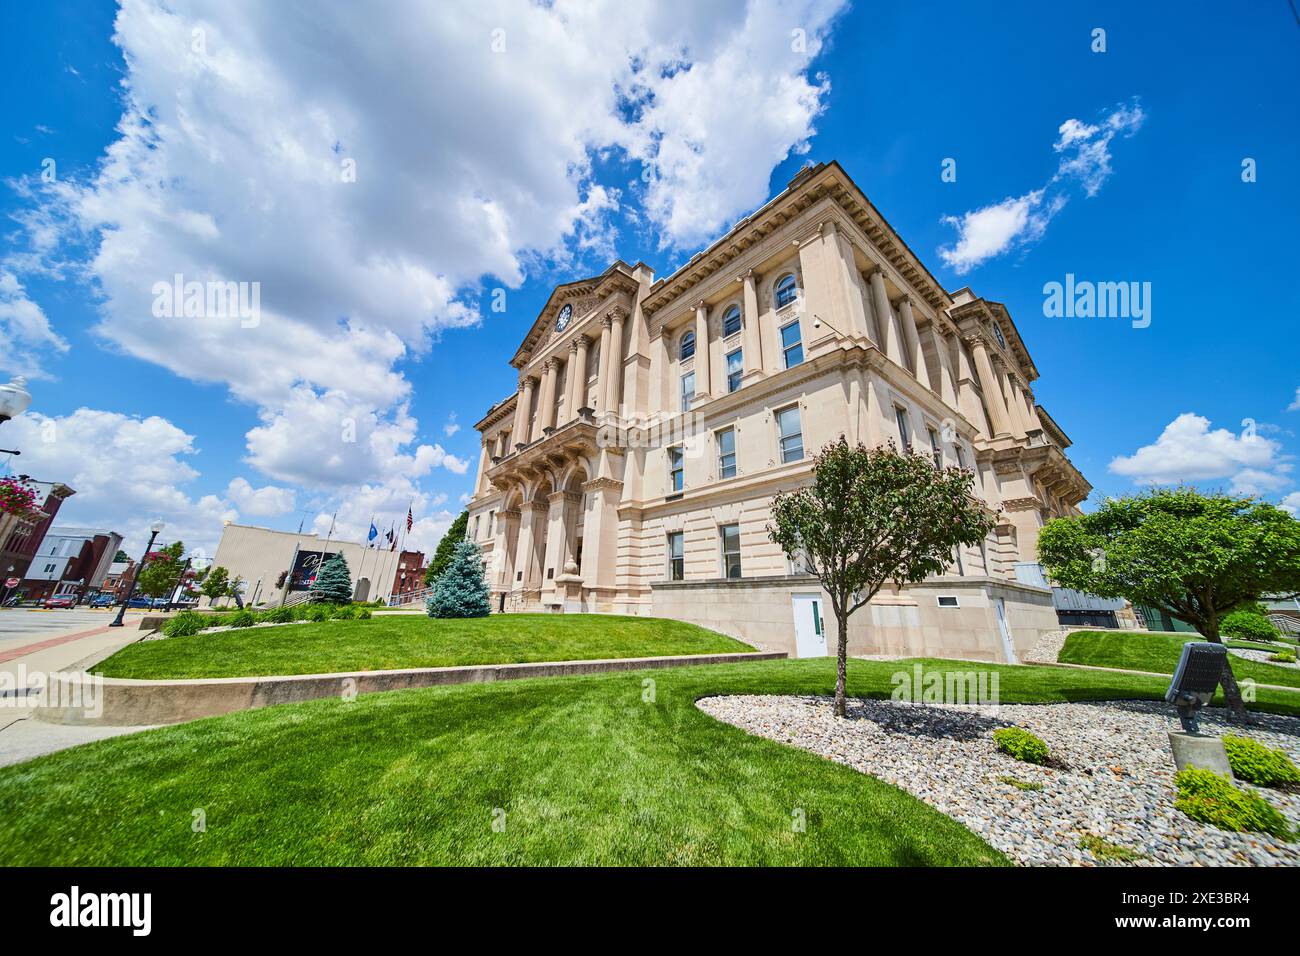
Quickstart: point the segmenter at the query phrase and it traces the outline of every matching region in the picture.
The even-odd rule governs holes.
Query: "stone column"
[[[597,416],[603,415],[608,409],[607,398],[610,363],[610,345],[612,321],[608,315],[601,320],[601,331],[596,396],[596,410]]]
[[[513,437],[516,444],[528,444],[530,440],[529,425],[532,409],[535,380],[529,376],[521,379],[519,396],[517,404],[515,421],[513,431]]]
[[[576,417],[577,399],[577,381],[578,377],[575,373],[577,350],[578,344],[575,338],[569,345],[565,368],[564,416],[562,420],[557,420],[557,425],[563,424]]]
[[[996,376],[992,367],[987,347],[981,338],[975,337],[970,344],[981,389],[990,419],[990,427],[993,433],[992,437],[1012,434],[1008,410],[1003,400],[1003,395]]]
[[[489,438],[483,437],[481,441],[481,450],[475,486],[475,494],[482,493],[487,485],[485,473],[488,467],[489,459]]]
[[[1009,422],[1014,436],[1019,439],[1027,438],[1026,422],[1028,417],[1016,393],[1013,377],[1009,370],[1002,369],[998,371],[998,376],[1003,389],[1003,397],[1009,413]]]
[[[563,573],[563,567],[568,558],[568,552],[566,510],[567,504],[579,497],[575,493],[562,491],[553,493],[548,497],[547,524],[547,534],[544,559],[541,570],[542,589],[548,592],[555,591],[554,578]]]
[[[886,356],[900,366],[906,365],[902,353],[901,334],[898,319],[890,305],[885,289],[883,270],[878,267],[870,278],[874,308],[885,340],[884,347]]]
[[[497,513],[497,522],[496,537],[493,551],[495,564],[493,585],[496,589],[510,591],[514,586],[514,557],[509,550],[510,542],[513,535],[517,538],[519,528],[520,512],[516,510],[503,509]]]
[[[744,380],[761,378],[763,369],[763,358],[760,329],[760,316],[753,270],[751,269],[740,278],[743,284],[743,356]]]
[[[579,409],[587,404],[587,374],[589,338],[583,334],[576,339],[576,350],[571,350],[571,357],[569,367],[569,386],[571,401],[567,408],[569,420],[576,420],[579,416]]]
[[[932,381],[924,351],[922,347],[910,300],[910,296],[904,295],[901,300],[899,310],[902,322],[903,332],[907,343],[908,351],[912,354],[915,375],[919,383],[926,388],[933,390]]]
[[[542,437],[545,429],[553,425],[555,408],[555,389],[556,359],[548,359],[542,364],[543,376],[537,414],[535,418],[531,441],[537,441]]]
[[[939,394],[944,403],[953,408],[958,408],[958,400],[956,386],[956,379],[953,368],[948,336],[941,331],[937,325],[932,323],[930,330],[939,365],[938,373],[939,383]]]
[[[615,415],[619,414],[622,396],[623,330],[626,313],[623,309],[615,309],[610,312],[611,325],[610,330],[608,368],[609,377],[606,398],[606,410]]]
[[[707,307],[702,300],[695,306],[695,334],[696,338],[695,349],[694,368],[696,391],[696,402],[707,401],[711,393],[710,376],[711,369]]]
[[[585,519],[584,542],[584,557],[581,573],[587,588],[604,592],[598,598],[611,601],[614,594],[616,575],[618,520],[617,511],[623,483],[613,478],[597,478],[583,484],[583,491],[591,494]]]

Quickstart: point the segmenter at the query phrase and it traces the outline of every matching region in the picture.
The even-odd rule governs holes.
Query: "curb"
[[[40,702],[31,711],[37,719],[54,724],[131,726],[169,724],[267,706],[348,695],[459,684],[728,663],[787,659],[787,652],[744,652],[678,656],[497,664],[302,675],[170,680],[103,678],[83,672],[54,674]]]

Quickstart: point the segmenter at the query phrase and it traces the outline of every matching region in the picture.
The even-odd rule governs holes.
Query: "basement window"
[[[958,597],[954,595],[941,595],[937,597],[937,602],[939,607],[948,607],[955,608],[960,606]]]

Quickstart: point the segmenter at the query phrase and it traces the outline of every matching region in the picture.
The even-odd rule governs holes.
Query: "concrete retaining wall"
[[[174,723],[272,705],[354,694],[457,684],[750,661],[784,659],[787,654],[746,652],[683,656],[481,665],[307,675],[183,680],[133,680],[96,677],[83,672],[56,674],[33,713],[37,719],[59,724],[134,726]]]

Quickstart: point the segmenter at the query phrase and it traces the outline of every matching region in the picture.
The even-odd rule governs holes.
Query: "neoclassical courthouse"
[[[764,647],[806,656],[834,652],[834,623],[815,579],[781,553],[766,534],[771,496],[808,480],[815,451],[840,437],[874,446],[890,439],[976,473],[976,492],[1000,515],[996,530],[978,546],[956,552],[947,574],[881,595],[851,618],[850,653],[910,653],[993,661],[1014,660],[1057,624],[1051,595],[1036,561],[1036,537],[1046,519],[1077,512],[1091,487],[1064,454],[1070,440],[1032,396],[1037,370],[1005,307],[965,289],[950,294],[941,286],[839,165],[835,162],[803,168],[785,190],[671,275],[657,280],[646,264],[616,262],[601,274],[558,286],[510,361],[519,374],[517,392],[498,403],[477,423],[483,447],[470,509],[469,535],[483,550],[495,609],[644,614],[693,621]]]

